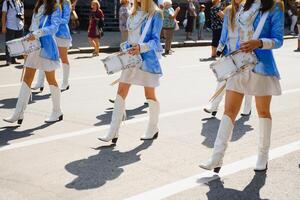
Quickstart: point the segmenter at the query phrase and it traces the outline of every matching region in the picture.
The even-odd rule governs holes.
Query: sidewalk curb
[[[211,44],[211,40],[199,40],[195,41],[191,40],[190,41],[178,42],[172,42],[172,47],[175,48],[193,47],[210,46]],[[68,50],[68,54],[76,54],[87,53],[91,53],[93,52],[93,48],[91,47],[79,47],[77,48]],[[101,46],[100,48],[100,52],[107,53],[119,52],[119,46]],[[284,36],[284,39],[293,39],[297,38],[297,36],[293,36],[287,35],[289,36]],[[5,60],[5,53],[0,53],[0,60],[3,61]],[[164,43],[161,44],[164,46]],[[21,57],[22,56],[18,57],[21,58]]]

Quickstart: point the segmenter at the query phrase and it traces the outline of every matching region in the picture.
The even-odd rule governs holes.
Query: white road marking
[[[109,126],[110,125],[104,125],[100,127],[96,127],[85,129],[83,129],[78,131],[61,134],[56,135],[47,137],[34,139],[8,145],[1,148],[0,146],[0,152],[19,148],[23,147],[27,147],[32,145],[45,143],[72,137],[86,135],[95,132],[103,131],[104,130],[108,130]],[[199,106],[201,107],[195,107],[168,112],[160,114],[160,119],[165,118],[176,115],[203,110],[204,106]],[[148,115],[147,117],[143,117],[126,121],[126,124],[133,124],[145,121],[149,120],[148,119]],[[292,93],[299,92],[300,88],[293,89],[285,91],[284,93]]]
[[[95,79],[100,78],[108,78],[114,76],[112,75],[113,76],[103,75],[95,75],[93,76],[88,76],[80,77],[70,78],[70,81],[79,80]],[[0,85],[0,88],[15,87],[16,87],[21,85],[21,81],[20,83],[8,84],[6,84]],[[57,79],[58,81],[62,81],[62,79]],[[33,86],[36,83],[32,83]]]
[[[155,189],[150,190],[145,192],[126,199],[127,200],[141,200],[139,199],[148,200],[153,200],[153,199],[157,200],[169,197],[176,194],[201,185],[205,184],[214,179],[218,178],[218,176],[212,176],[215,175],[212,171],[205,171],[205,172],[171,183]],[[256,159],[256,155],[252,156],[246,158],[227,165],[223,166],[219,174],[219,177],[224,177],[255,166]],[[270,150],[270,156],[269,161],[283,156],[290,153],[300,150],[300,141],[298,141]]]

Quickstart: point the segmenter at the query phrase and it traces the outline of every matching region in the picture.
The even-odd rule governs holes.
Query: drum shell
[[[8,51],[11,57],[14,57],[31,53],[32,52],[40,49],[41,47],[40,41],[38,39],[33,41],[28,41],[27,42],[26,37],[21,37],[23,38],[20,38],[8,41],[6,43]]]
[[[141,66],[142,62],[142,60],[140,56],[139,55],[133,56],[123,52],[119,52],[109,56],[102,60],[103,63],[106,70],[107,74],[113,74],[118,72],[122,70],[124,70],[128,68],[137,67]]]
[[[257,63],[257,59],[256,55],[252,52],[253,53],[246,53],[239,51],[235,51],[230,54],[221,58],[217,61],[212,63],[210,66],[216,77],[219,82],[226,80],[231,77],[240,72],[241,71],[248,69],[255,66]]]

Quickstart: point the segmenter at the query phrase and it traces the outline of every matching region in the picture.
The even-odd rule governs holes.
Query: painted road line
[[[45,143],[72,137],[86,135],[91,133],[96,132],[107,130],[109,129],[109,125],[104,125],[100,127],[95,127],[67,133],[51,136],[29,140],[23,142],[11,144],[0,148],[0,152],[19,148],[23,147],[27,147],[32,145]],[[201,111],[206,106],[201,106],[199,107],[195,107],[168,112],[160,114],[160,119],[166,118],[172,116],[183,114],[191,112]],[[133,124],[141,122],[148,121],[148,115],[147,117],[143,117],[130,120],[126,121],[126,124]],[[292,93],[299,92],[300,88],[296,89],[293,89],[285,91],[285,93]]]
[[[148,200],[153,200],[153,199],[157,200],[166,198],[176,194],[201,185],[207,183],[212,180],[220,177],[224,177],[255,166],[256,158],[256,154],[255,156],[251,156],[233,163],[223,166],[217,177],[213,175],[217,175],[210,171],[206,171],[202,173],[168,184],[158,188],[154,189],[148,191],[126,199],[127,200],[141,200],[139,199]],[[286,155],[287,154],[300,150],[300,141],[298,141],[270,150],[270,156],[269,161]]]
[[[97,79],[98,78],[109,78],[113,76],[112,74],[112,76],[104,75],[96,75],[94,76],[90,76],[78,77],[70,78],[70,81],[79,80]],[[15,87],[19,86],[21,85],[21,81],[20,83],[8,84],[6,84],[0,85],[0,88]],[[57,79],[58,81],[62,81],[62,79]],[[36,84],[34,83],[36,82],[32,83],[32,85]]]

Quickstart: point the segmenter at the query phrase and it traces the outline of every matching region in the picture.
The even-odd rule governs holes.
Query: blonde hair
[[[230,12],[229,15],[229,20],[232,31],[234,31],[235,21],[236,14],[237,10],[237,7],[242,3],[241,1],[238,5],[235,1],[236,0],[231,0],[231,5],[230,5],[226,7],[225,12]]]
[[[129,3],[129,0],[120,0],[120,4],[123,5]]]
[[[100,9],[100,4],[98,0],[92,0],[91,2],[91,6],[93,3],[97,4],[98,9]]]
[[[163,0],[163,4],[167,3],[172,5],[172,0]]]
[[[152,15],[156,12],[157,12],[157,11],[161,13],[161,11],[153,1],[154,0],[141,0],[141,10],[148,13]],[[138,8],[138,4],[137,0],[134,0],[133,6],[132,10],[131,15],[135,15],[137,12]]]

